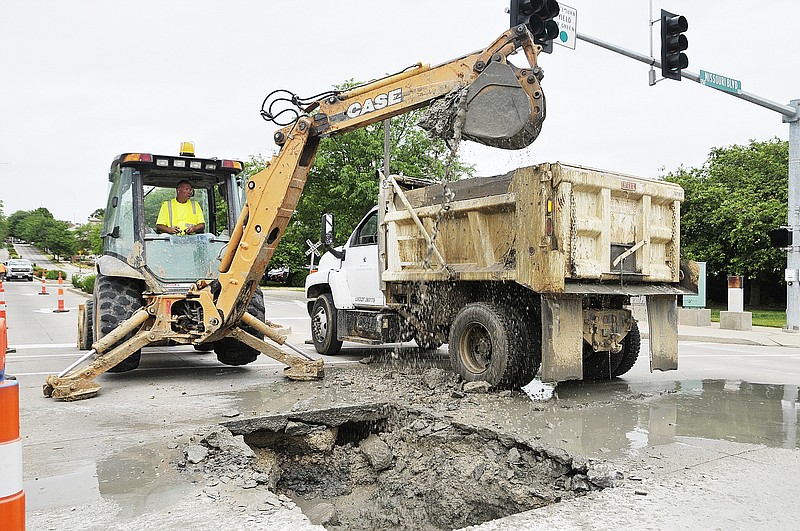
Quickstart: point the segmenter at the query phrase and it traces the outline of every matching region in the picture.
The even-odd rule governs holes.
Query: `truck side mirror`
[[[324,246],[332,255],[341,260],[343,260],[345,256],[345,250],[340,251],[335,249],[335,237],[334,216],[330,213],[322,213],[321,230],[321,240]]]
[[[334,246],[335,237],[334,218],[333,214],[329,213],[322,213],[321,232],[321,239],[324,246],[329,247]]]

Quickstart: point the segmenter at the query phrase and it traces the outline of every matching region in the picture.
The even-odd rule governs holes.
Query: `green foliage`
[[[755,326],[761,326],[779,328],[785,327],[787,320],[785,310],[768,310],[762,309],[760,310],[751,310],[752,314],[752,324]],[[717,308],[711,308],[711,322],[719,322],[721,309]]]
[[[102,253],[101,225],[97,223],[87,223],[80,226],[74,231],[76,243],[76,247],[78,251],[83,251],[83,255],[87,255],[91,254],[98,255]]]
[[[736,145],[712,150],[706,163],[700,168],[682,168],[667,175],[666,180],[680,184],[685,189],[685,201],[682,206],[681,223],[681,246],[688,259],[707,262],[708,273],[744,275],[752,279],[774,280],[785,265],[785,253],[770,246],[768,231],[785,224],[787,219],[788,171],[788,143],[777,138],[763,142],[751,141],[748,146]]]
[[[83,275],[85,276],[77,275],[73,275],[71,280],[74,287],[80,289],[84,292],[89,293],[93,293],[96,276],[95,274]]]
[[[270,267],[289,266],[293,272],[305,269],[310,261],[305,254],[307,238],[315,242],[320,239],[320,219],[323,212],[334,213],[336,220],[337,242],[344,242],[360,219],[376,204],[379,184],[377,172],[384,169],[384,130],[381,122],[340,135],[322,139],[304,190],[291,221],[272,258]],[[443,141],[428,138],[425,132],[416,126],[420,110],[391,118],[390,133],[390,173],[439,180],[445,175],[445,162],[449,152]],[[473,168],[462,163],[456,158],[449,173],[452,180],[472,174]],[[245,166],[246,175],[252,175],[265,167],[264,159],[255,156]]]
[[[75,236],[69,229],[69,223],[55,220],[47,208],[41,207],[31,211],[18,211],[9,216],[8,223],[9,235],[25,240],[56,256],[72,255],[77,248]]]

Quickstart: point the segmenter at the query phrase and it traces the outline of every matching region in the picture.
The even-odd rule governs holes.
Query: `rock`
[[[515,448],[511,448],[508,453],[507,459],[510,464],[515,465],[522,464],[522,458],[520,452]]]
[[[338,525],[338,521],[336,508],[333,504],[327,503],[320,503],[307,510],[306,515],[312,525]]]
[[[512,391],[510,390],[504,390],[500,392],[498,396],[503,398],[507,398],[512,396]]]
[[[233,436],[227,428],[221,427],[216,427],[204,435],[201,442],[204,442],[210,446],[218,449],[228,455],[245,458],[256,458],[253,450],[245,443],[243,435]]]
[[[384,442],[375,434],[371,434],[359,444],[359,448],[369,462],[372,467],[377,471],[385,470],[391,466],[393,456],[391,450],[388,445]]]
[[[603,463],[596,463],[588,467],[587,476],[589,482],[597,487],[602,489],[606,488],[610,488],[615,485],[615,481],[623,479],[624,475],[620,472],[613,469],[610,465]]]
[[[312,451],[316,451],[328,453],[332,450],[335,444],[337,435],[337,428],[325,428],[321,427],[314,430],[303,438],[308,446]]]
[[[239,412],[235,410],[228,410],[224,412],[223,411],[222,416],[228,418],[232,418],[236,417],[240,415],[240,412]]]
[[[315,427],[306,423],[289,420],[286,425],[284,430],[287,435],[298,436],[303,436],[308,434],[312,432]]]
[[[464,393],[483,394],[488,393],[491,388],[491,384],[485,381],[475,381],[473,382],[466,382],[463,389]]]
[[[449,377],[448,373],[442,369],[438,368],[429,368],[424,371],[422,375],[422,379],[426,386],[431,390],[443,387],[448,383]]]
[[[189,445],[184,451],[187,460],[191,463],[196,464],[202,461],[207,457],[209,450],[204,446],[195,444],[193,445]]]

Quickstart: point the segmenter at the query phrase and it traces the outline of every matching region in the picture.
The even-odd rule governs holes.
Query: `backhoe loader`
[[[435,66],[419,63],[401,72],[347,90],[331,91],[305,100],[282,89],[269,94],[262,105],[261,116],[281,127],[273,136],[280,149],[264,169],[243,182],[237,181],[242,163],[184,156],[170,157],[141,153],[122,154],[111,167],[109,207],[104,228],[104,255],[100,260],[94,305],[83,313],[81,342],[90,352],[59,374],[47,377],[44,395],[68,401],[95,396],[101,386],[92,380],[105,371],[135,368],[142,347],[159,344],[193,345],[200,350],[214,349],[222,362],[243,365],[262,353],[288,365],[284,374],[291,379],[314,379],[323,377],[323,362],[286,343],[281,331],[263,322],[263,305],[259,303],[258,284],[299,200],[321,138],[351,131],[428,105],[431,112],[422,127],[451,142],[465,139],[504,149],[522,149],[537,138],[545,117],[545,100],[540,84],[543,73],[536,60],[541,50],[524,24],[509,29],[484,49]],[[221,221],[207,235],[196,235],[194,245],[178,236],[149,234],[144,209],[149,187],[163,187],[183,177],[175,168],[193,169],[194,180],[207,196],[205,207],[214,210],[217,196],[229,205],[226,212],[210,212],[209,218],[222,220],[227,213],[229,232],[223,234]],[[179,252],[183,262],[194,264],[175,278],[158,268],[160,263],[174,261]],[[508,58],[520,50],[528,65],[515,67]],[[292,347],[293,354],[280,349],[281,345]],[[243,186],[243,196],[240,201],[237,188]],[[79,366],[93,355],[91,364]]]

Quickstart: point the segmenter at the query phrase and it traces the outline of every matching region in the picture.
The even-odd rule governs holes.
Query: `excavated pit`
[[[282,500],[292,499],[311,521],[332,530],[413,529],[434,530],[455,529],[534,509],[613,485],[619,474],[592,460],[579,461],[563,451],[480,427],[471,426],[426,412],[385,403],[305,411],[233,421],[209,431],[194,448],[194,458],[186,448],[186,468],[229,483],[232,479],[244,488],[266,487]]]

